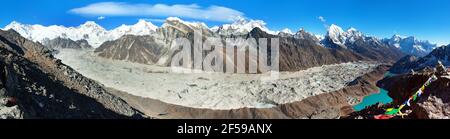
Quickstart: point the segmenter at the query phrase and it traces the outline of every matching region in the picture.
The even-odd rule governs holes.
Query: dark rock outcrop
[[[450,79],[447,74],[442,76],[438,76],[438,80],[434,81],[431,85],[426,88],[423,95],[418,98],[408,109],[412,110],[410,117],[416,119],[450,119]],[[382,80],[380,84],[389,91],[389,96],[394,99],[393,105],[397,106],[401,104],[405,101],[417,91],[425,82],[430,77],[437,72],[423,72],[421,73],[411,74],[407,74],[396,76]]]
[[[90,46],[86,40],[80,40],[74,41],[70,39],[66,38],[57,37],[57,38],[49,40],[44,40],[42,44],[48,48],[51,49],[60,49],[64,48],[77,49],[90,49],[92,48],[91,44]]]
[[[408,114],[403,117],[396,115],[394,119],[446,119],[450,119],[450,77],[446,70],[429,71],[423,71],[412,74],[405,74],[386,78],[380,81],[378,85],[390,92],[387,94],[393,99],[392,103],[384,105],[377,105],[371,106],[361,111],[352,113],[346,118],[353,119],[373,119],[377,115],[383,115],[387,108],[397,107],[402,104],[417,92],[425,82],[433,75],[437,75],[438,79],[426,87],[422,95],[418,96],[416,100],[410,102],[411,106],[405,106],[402,110],[403,113]]]

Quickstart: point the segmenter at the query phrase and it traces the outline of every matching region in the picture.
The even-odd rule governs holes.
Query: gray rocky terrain
[[[0,105],[0,116],[3,118],[82,118],[141,118],[145,117],[138,111],[133,108],[120,98],[113,95],[106,91],[103,86],[92,80],[85,77],[74,70],[57,59],[53,57],[50,50],[38,43],[35,43],[22,37],[16,31],[11,30],[7,31],[0,31],[0,97],[2,102]]]

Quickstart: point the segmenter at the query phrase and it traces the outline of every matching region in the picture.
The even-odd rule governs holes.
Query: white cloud
[[[183,4],[168,5],[164,4],[134,4],[122,2],[101,2],[99,3],[95,3],[82,7],[71,9],[69,12],[76,14],[87,16],[135,16],[158,17],[166,17],[173,16],[185,18],[190,18],[194,19],[211,21],[228,22],[232,22],[244,16],[242,12],[229,8],[220,6],[213,5],[208,7],[202,7],[196,4],[185,5]]]
[[[101,20],[102,20],[106,18],[107,17],[101,16],[100,16],[96,19]]]
[[[320,17],[317,17],[322,23],[324,27],[324,28],[328,29],[329,27],[329,26],[326,21],[326,19],[322,16],[318,16]]]
[[[318,19],[322,22],[326,22],[326,20],[323,16],[319,16]]]

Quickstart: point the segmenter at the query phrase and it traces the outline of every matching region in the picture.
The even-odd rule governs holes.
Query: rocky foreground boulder
[[[71,118],[80,119],[91,118],[95,119],[130,118],[143,118],[142,114],[133,108],[124,101],[105,90],[103,86],[90,79],[83,76],[51,55],[51,51],[42,45],[28,40],[22,37],[16,31],[10,30],[8,31],[0,31],[0,118],[30,118],[34,119],[39,118],[58,118],[66,119]]]
[[[419,71],[415,73],[404,74],[391,77],[384,79],[378,82],[379,86],[389,91],[388,95],[394,100],[391,104],[383,105],[375,105],[367,108],[361,111],[350,114],[349,118],[373,119],[374,116],[383,114],[387,108],[391,108],[402,104],[418,90],[419,90],[424,83],[433,75],[437,75],[438,79],[425,88],[424,93],[415,101],[411,103],[411,107],[405,107],[402,112],[407,114],[403,118],[414,119],[450,119],[450,75],[446,71],[432,70],[430,71]],[[393,118],[400,118],[402,117],[397,116]]]

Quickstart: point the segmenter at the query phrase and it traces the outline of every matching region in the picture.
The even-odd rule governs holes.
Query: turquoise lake
[[[384,89],[380,88],[378,89],[381,90],[377,93],[364,97],[361,103],[358,104],[353,107],[355,111],[359,111],[363,109],[368,106],[375,105],[373,104],[380,103],[385,104],[389,103],[393,101],[388,95],[388,91]],[[395,76],[392,74],[389,72],[388,71],[385,75],[385,77]]]

